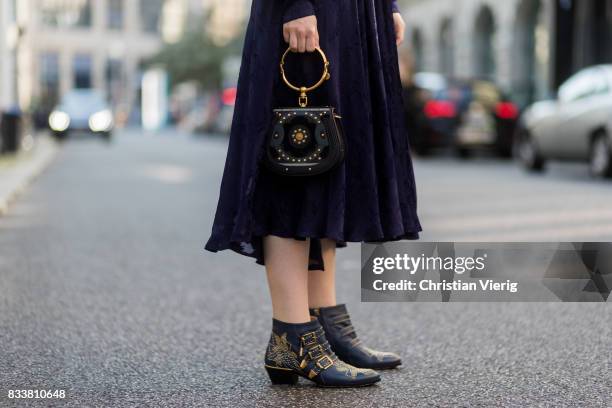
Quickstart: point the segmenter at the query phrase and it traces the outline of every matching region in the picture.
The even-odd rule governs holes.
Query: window
[[[424,70],[424,47],[423,40],[421,32],[418,28],[415,28],[412,37],[412,48],[414,65],[413,67],[416,72],[420,72]]]
[[[163,0],[140,0],[140,4],[141,26],[143,31],[151,33],[158,33],[160,29],[160,20],[162,12],[163,4]]]
[[[41,95],[41,104],[46,107],[52,107],[57,103],[59,94],[59,57],[57,53],[43,53],[40,57],[40,73]]]
[[[124,69],[122,61],[119,59],[114,59],[112,58],[107,60],[106,67],[106,94],[109,96],[112,103],[116,104],[120,102],[125,90]]]
[[[9,2],[8,11],[8,21],[12,22],[16,22],[17,18],[17,0],[12,0]]]
[[[111,29],[122,29],[124,22],[124,0],[108,0],[108,27]]]
[[[91,0],[74,0],[70,1],[52,0],[41,0],[39,9],[41,22],[46,26],[62,28],[83,27],[90,27],[92,20]]]
[[[496,25],[492,10],[487,6],[483,6],[478,15],[475,24],[475,37],[473,42],[474,52],[474,70],[477,77],[491,79],[495,77],[496,71],[496,63],[494,49],[494,40],[496,29]]]
[[[92,86],[92,59],[90,55],[84,54],[77,54],[74,58],[73,63],[74,83],[74,87],[78,89],[91,88]]]
[[[451,78],[454,74],[454,39],[453,24],[452,20],[449,18],[444,20],[440,28],[439,47],[439,55],[440,71]]]

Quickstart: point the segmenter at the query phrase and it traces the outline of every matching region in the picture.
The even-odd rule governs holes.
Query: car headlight
[[[53,111],[49,117],[49,126],[53,131],[62,132],[68,129],[71,120],[69,115],[67,113],[60,111]]]
[[[105,132],[110,131],[113,125],[113,116],[111,110],[104,110],[96,113],[90,116],[89,121],[89,125],[90,129],[94,132]]]

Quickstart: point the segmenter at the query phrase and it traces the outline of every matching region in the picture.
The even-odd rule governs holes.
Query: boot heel
[[[299,376],[290,370],[277,368],[266,366],[266,370],[269,376],[272,383],[275,384],[286,384],[293,385],[297,384]]]

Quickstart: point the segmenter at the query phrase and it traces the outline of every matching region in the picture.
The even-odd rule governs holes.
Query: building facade
[[[579,69],[593,64],[612,63],[612,0],[406,0],[401,3],[409,30],[408,43],[415,59],[415,69],[440,72],[453,77],[482,77],[494,80],[510,92],[515,101],[522,105],[552,95],[560,84]]]
[[[403,13],[409,30],[408,43],[414,55],[416,70],[423,70],[440,72],[452,77],[468,78],[475,77],[492,79],[511,92],[515,100],[522,105],[551,94],[553,70],[551,62],[553,55],[551,36],[554,31],[554,0],[409,0],[403,2]]]
[[[20,33],[16,20],[16,0],[0,0],[0,110],[8,109],[13,107],[17,104],[16,87],[16,48]]]
[[[612,0],[557,0],[555,10],[555,15],[556,30],[554,42],[555,51],[555,85],[557,85],[578,69],[591,65],[608,63],[612,63]]]
[[[224,45],[244,32],[245,24],[252,0],[166,0],[164,12],[163,35],[166,42],[172,43],[177,42],[187,29],[201,29],[211,36],[219,45]]]
[[[209,14],[208,26],[207,28],[212,36],[218,44],[223,45],[244,32],[244,25],[249,13],[251,0],[204,0],[204,8]]]
[[[19,0],[16,4],[16,18],[22,34],[17,45],[17,86],[19,103],[23,108],[48,109],[66,92],[75,88],[94,88],[104,91],[108,98],[115,107],[124,107],[128,110],[135,105],[140,84],[141,62],[158,51],[162,44],[160,32],[163,0]]]

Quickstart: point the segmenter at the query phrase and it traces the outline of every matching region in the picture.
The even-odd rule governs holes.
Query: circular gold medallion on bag
[[[304,148],[309,144],[309,140],[310,136],[309,131],[306,127],[302,126],[295,126],[290,132],[290,142],[293,147],[300,148]]]

